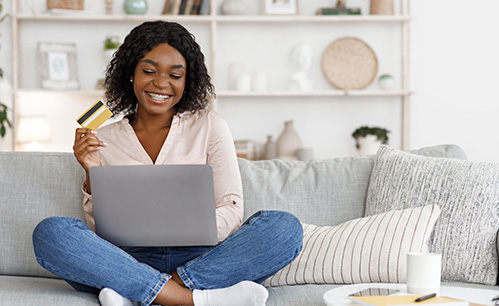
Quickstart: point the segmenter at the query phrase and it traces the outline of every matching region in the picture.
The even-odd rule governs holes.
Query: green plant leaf
[[[0,136],[3,137],[4,137],[6,133],[6,129],[4,125],[3,126],[3,122],[0,128]]]

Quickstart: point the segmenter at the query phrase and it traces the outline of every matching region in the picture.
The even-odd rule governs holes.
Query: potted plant
[[[111,35],[109,33],[104,41],[104,52],[108,63],[110,62],[114,53],[119,47],[121,43],[119,37],[116,35]]]
[[[384,128],[379,127],[375,127],[361,126],[352,133],[352,137],[355,139],[356,145],[358,152],[360,156],[371,154],[375,154],[379,148],[381,144],[387,144],[389,139],[387,135],[391,132]]]
[[[8,125],[8,127],[12,128],[11,122],[9,121],[8,116],[8,111],[7,113],[8,108],[5,104],[1,103],[0,104],[0,136],[3,138],[5,136],[6,132],[6,125]]]

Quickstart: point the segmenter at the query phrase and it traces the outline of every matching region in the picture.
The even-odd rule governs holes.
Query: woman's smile
[[[149,92],[146,92],[151,98],[155,103],[165,103],[169,101],[169,99],[173,96],[166,94],[161,94]]]

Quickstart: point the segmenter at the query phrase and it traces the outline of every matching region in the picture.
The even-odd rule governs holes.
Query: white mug
[[[422,294],[439,293],[440,289],[441,275],[441,254],[431,253],[419,253],[411,252],[407,254],[407,290],[409,293]]]

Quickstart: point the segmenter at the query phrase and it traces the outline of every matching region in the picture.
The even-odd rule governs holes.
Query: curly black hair
[[[122,114],[130,120],[134,120],[138,100],[134,94],[133,85],[130,80],[134,73],[137,63],[150,51],[159,44],[166,43],[178,50],[186,60],[187,66],[185,90],[181,99],[175,106],[178,112],[193,111],[207,108],[209,98],[215,96],[213,86],[205,64],[205,58],[193,36],[188,30],[178,23],[162,21],[149,21],[137,26],[128,34],[123,43],[116,52],[107,68],[105,83],[105,98],[110,109],[115,115]]]

